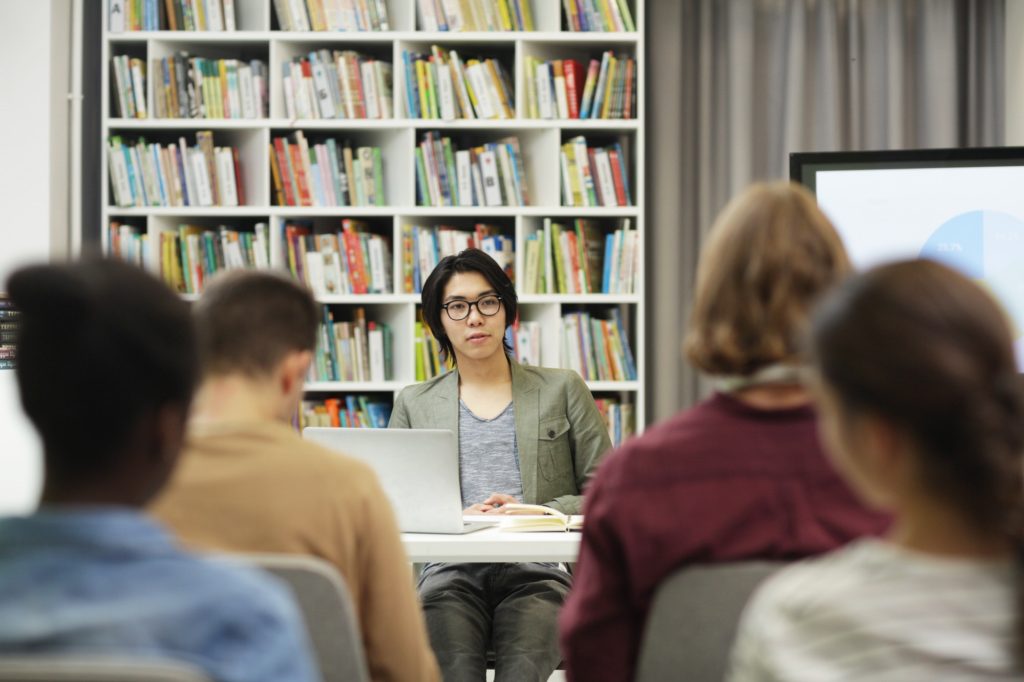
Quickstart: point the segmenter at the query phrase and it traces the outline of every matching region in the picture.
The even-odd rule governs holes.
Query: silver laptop
[[[418,429],[383,429],[308,427],[303,430],[304,438],[367,463],[376,473],[394,509],[401,532],[459,534],[473,531],[493,525],[488,523],[467,523],[463,520],[458,455],[454,432],[448,430]]]

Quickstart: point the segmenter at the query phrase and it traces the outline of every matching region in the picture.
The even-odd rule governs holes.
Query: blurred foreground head
[[[683,349],[690,363],[707,374],[747,376],[769,365],[796,360],[811,309],[818,298],[850,273],[850,265],[842,241],[807,189],[789,182],[757,183],[732,200],[718,217],[700,254],[693,305]]]
[[[137,267],[111,260],[94,259],[71,264],[30,266],[16,271],[6,283],[8,294],[20,314],[16,372],[23,408],[43,439],[45,468],[44,503],[100,503],[142,505],[163,485],[173,468],[182,444],[184,428],[198,374],[198,356],[193,325],[186,305],[169,288]]]

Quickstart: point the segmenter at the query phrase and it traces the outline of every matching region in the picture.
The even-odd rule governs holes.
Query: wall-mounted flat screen
[[[1004,306],[1015,325],[1018,363],[1024,362],[1024,147],[909,150],[904,151],[796,153],[790,155],[790,178],[809,187],[842,236],[855,266],[861,269],[892,260],[920,257],[937,260],[956,268],[988,287]]]

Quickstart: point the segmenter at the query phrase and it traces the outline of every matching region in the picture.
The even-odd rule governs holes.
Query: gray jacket
[[[582,514],[582,489],[596,470],[599,460],[611,447],[607,430],[585,383],[575,371],[522,365],[510,360],[517,443],[525,502],[546,505],[568,514]],[[389,424],[389,428],[427,428],[452,430],[458,441],[459,425],[458,369],[444,375],[403,389],[397,397]]]

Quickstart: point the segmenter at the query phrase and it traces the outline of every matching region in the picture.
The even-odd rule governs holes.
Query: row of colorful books
[[[388,239],[370,232],[367,222],[343,218],[341,231],[334,233],[314,233],[312,224],[288,222],[285,227],[288,265],[293,276],[304,283],[318,296],[342,295],[392,292],[391,263],[391,252]]]
[[[241,0],[109,0],[108,25],[111,32],[168,30],[175,31],[236,31],[235,3]],[[530,0],[417,0],[420,27],[427,31],[533,31],[534,24]],[[278,25],[283,31],[389,31],[390,27],[386,0],[274,0],[273,5]],[[628,0],[563,0],[566,28],[571,31],[636,31]]]
[[[429,327],[421,321],[417,321],[414,326],[414,356],[415,380],[418,382],[430,379],[445,373],[451,369],[450,363],[442,361],[440,344],[430,331]]]
[[[149,268],[151,264],[151,260],[148,249],[148,235],[145,229],[137,226],[113,220],[108,223],[107,255],[120,260],[142,267]]]
[[[274,8],[278,23],[282,30],[289,31],[389,31],[390,27],[386,0],[274,0]]]
[[[636,281],[640,271],[636,263],[639,252],[637,245],[638,232],[630,229],[630,218],[624,218],[621,227],[604,235],[599,224],[592,220],[575,219],[571,227],[545,219],[542,229],[528,236],[525,245],[524,279],[521,284],[524,293],[590,294],[594,293],[617,294],[632,294],[638,289]]]
[[[589,146],[584,136],[577,136],[562,144],[560,153],[563,205],[574,207],[620,207],[632,205],[626,161],[621,145],[617,142],[605,147]]]
[[[287,116],[291,119],[392,119],[392,67],[391,63],[348,50],[343,51],[322,49],[282,63],[283,91]]]
[[[612,51],[605,51],[601,60],[591,59],[584,82],[582,62],[574,59],[562,59],[543,62],[529,55],[525,59],[525,92],[529,118],[552,119],[629,119],[635,117],[636,59],[626,56],[616,57]]]
[[[16,346],[20,322],[20,311],[15,308],[12,301],[0,293],[0,370],[15,369],[17,351]]]
[[[501,234],[499,226],[477,223],[472,231],[444,225],[425,226],[406,224],[402,226],[403,270],[403,292],[408,293],[420,293],[424,282],[443,257],[456,254],[468,248],[477,248],[487,252],[512,279],[514,275],[514,238]]]
[[[175,55],[152,61],[155,117],[163,119],[251,119],[264,118],[269,115],[268,80],[266,64],[260,60],[214,59],[190,56],[186,51]]]
[[[392,64],[350,50],[329,52],[326,48],[282,64],[285,110],[289,119],[391,119],[392,115]],[[266,65],[261,60],[211,59],[190,56],[186,52],[153,61],[155,118],[162,119],[255,119],[268,116],[269,106]],[[431,55],[403,51],[407,113],[411,119],[510,119],[515,117],[515,96],[509,75],[498,59],[470,59],[464,64],[456,51],[433,46]],[[622,119],[635,117],[635,58],[617,57],[610,50],[599,60],[591,60],[584,84],[582,62],[570,59],[541,62],[527,55],[525,95],[530,119]],[[113,104],[118,118],[147,118],[146,66],[142,59],[121,55],[111,58],[116,94]]]
[[[627,381],[636,380],[637,374],[628,338],[622,323],[621,313],[613,307],[610,311],[610,319],[603,319],[586,312],[575,312],[562,315],[561,366],[575,370],[587,381]]]
[[[420,20],[419,24],[424,31],[534,31],[534,25],[530,0],[418,0]],[[540,0],[547,3],[552,0]]]
[[[144,60],[126,55],[117,55],[112,58],[111,63],[115,92],[113,104],[116,115],[122,118],[147,118],[146,91],[146,66]]]
[[[353,147],[352,141],[328,138],[311,146],[301,131],[296,131],[290,140],[286,137],[274,137],[269,150],[273,185],[277,206],[385,206],[383,158],[380,147],[361,146]]]
[[[432,44],[430,55],[403,49],[406,109],[409,117],[420,119],[438,118],[446,120],[463,119],[515,119],[514,88],[507,72],[499,60],[480,58],[463,59],[455,49],[449,50]]]
[[[570,31],[632,32],[636,30],[628,0],[563,0],[563,5],[567,26]]]
[[[380,428],[387,428],[393,408],[392,403],[387,400],[374,399],[367,395],[347,395],[342,398],[329,398],[322,400],[302,400],[298,421],[299,428],[312,427]],[[594,399],[613,446],[618,447],[635,433],[635,409],[633,404],[612,399],[599,397]],[[7,346],[0,344],[0,370],[4,367]],[[13,358],[13,344],[9,351]]]
[[[235,3],[242,0],[109,0],[109,8],[108,15],[110,32],[171,30],[196,31],[236,31]]]
[[[595,398],[595,402],[608,431],[613,447],[618,447],[635,433],[635,409],[634,404],[613,399],[603,398]]]
[[[442,137],[439,132],[428,132],[415,150],[417,199],[420,206],[517,206],[530,204],[522,154],[517,137],[507,137],[491,143],[459,149],[449,136]]]
[[[180,224],[176,231],[164,231],[160,233],[160,272],[163,279],[177,292],[187,294],[198,294],[203,291],[206,281],[216,273],[225,270],[270,267],[269,241],[267,223],[255,223],[253,231],[239,231],[223,225],[213,229],[195,225]]]
[[[237,206],[245,204],[244,184],[237,149],[215,146],[212,131],[196,131],[196,145],[188,146],[183,136],[175,144],[147,143],[143,136],[134,141],[124,140],[117,134],[108,139],[109,168],[115,204],[121,207],[139,206]]]
[[[372,398],[368,395],[347,395],[343,398],[329,398],[322,400],[306,400],[302,401],[297,419],[299,430],[308,427],[383,428],[387,428],[392,410],[392,402]]]
[[[367,320],[365,308],[359,307],[344,311],[353,315],[351,320],[336,320],[334,311],[324,305],[319,332],[319,339],[313,363],[310,368],[310,381],[351,382],[382,382],[392,379],[392,358],[393,338],[391,328],[386,324]]]

